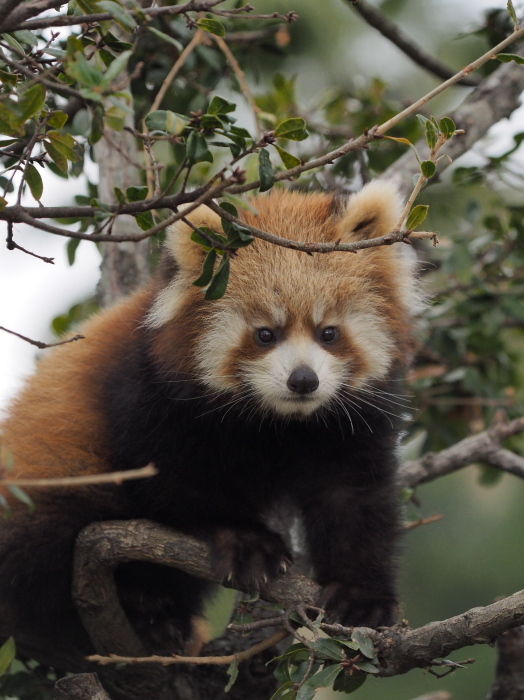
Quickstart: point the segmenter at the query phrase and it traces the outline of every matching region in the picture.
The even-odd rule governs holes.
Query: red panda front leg
[[[319,604],[325,609],[327,621],[340,623],[349,626],[365,626],[376,627],[393,625],[398,613],[395,564],[396,542],[399,530],[396,491],[392,483],[357,486],[338,483],[330,488],[319,489],[304,505],[303,516],[310,556],[316,575],[316,579],[323,587]]]
[[[217,529],[212,536],[210,542],[212,559],[214,568],[223,582],[231,582],[242,590],[255,591],[259,589],[261,585],[267,584],[269,580],[286,571],[291,562],[291,556],[282,538],[262,525],[252,525],[245,527],[222,527]]]

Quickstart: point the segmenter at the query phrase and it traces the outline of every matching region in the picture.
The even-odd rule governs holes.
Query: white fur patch
[[[224,367],[227,361],[227,355],[229,351],[239,346],[246,327],[246,323],[242,316],[233,309],[225,307],[211,317],[201,337],[201,342],[197,349],[196,355],[200,375],[204,383],[211,388],[219,391],[233,389],[238,386],[238,378],[228,376],[224,374]]]
[[[348,313],[344,321],[352,340],[361,350],[368,370],[356,380],[355,387],[363,384],[367,381],[381,379],[385,377],[390,366],[394,344],[392,337],[387,331],[387,327],[378,314],[371,311],[356,311]]]
[[[152,328],[160,328],[167,323],[172,320],[184,304],[184,292],[187,287],[187,283],[182,281],[179,277],[176,277],[156,297],[144,321],[144,326]]]

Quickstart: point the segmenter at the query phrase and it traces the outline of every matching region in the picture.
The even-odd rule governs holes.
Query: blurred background
[[[455,162],[418,199],[431,207],[424,229],[439,231],[440,245],[435,249],[427,242],[417,246],[423,277],[432,300],[422,324],[420,349],[410,380],[413,410],[403,449],[408,458],[417,458],[423,451],[440,449],[486,427],[498,409],[515,418],[523,413],[524,241],[524,157],[519,145],[524,134],[524,109],[498,124],[466,155]],[[347,0],[254,0],[257,11],[297,11],[300,19],[265,45],[239,47],[236,56],[243,67],[260,110],[278,116],[300,115],[306,119],[312,136],[295,151],[303,158],[329,151],[366,127],[383,121],[439,83],[361,19]],[[400,565],[403,615],[412,627],[455,615],[523,588],[524,483],[478,464],[417,490],[415,501],[407,504],[408,520],[440,513],[444,519],[408,532]],[[95,244],[82,240],[73,257],[64,239],[16,224],[15,237],[20,246],[56,260],[52,266],[17,250],[0,252],[0,324],[37,340],[54,342],[57,331],[69,328],[91,304],[99,274],[100,255]],[[372,2],[417,43],[457,71],[512,31],[504,0],[387,0],[381,3]],[[370,678],[353,696],[361,700],[408,700],[433,690],[448,690],[456,700],[478,700],[486,697],[493,677],[497,651],[484,645],[453,654],[454,661],[474,657],[476,663],[441,680],[419,671],[388,680]],[[391,142],[379,142],[364,157],[351,154],[324,173],[302,176],[298,186],[358,189],[365,180],[380,175],[407,147]],[[36,350],[22,340],[0,333],[0,407],[5,405],[35,364]],[[97,182],[98,173],[87,152],[85,174],[65,180],[45,169],[44,202],[48,206],[70,204]],[[147,104],[173,59],[168,51],[144,47],[145,76],[134,88],[137,106]],[[202,46],[189,68],[227,99],[241,100],[234,77],[213,68],[213,50]],[[194,93],[183,74],[174,85],[168,108],[187,114],[205,104],[208,95]],[[454,87],[420,111],[442,118],[461,102],[472,88]],[[411,117],[390,133],[413,141],[422,135],[420,123]],[[251,128],[253,123],[247,102],[240,105],[240,124]],[[83,137],[80,117],[72,127],[75,138]],[[192,175],[195,185],[206,174],[205,165]],[[188,30],[179,22],[179,41],[187,40]],[[176,166],[176,153],[164,155],[166,163]],[[509,446],[522,451],[523,441],[516,437]],[[514,2],[519,18],[524,14],[522,3]],[[484,74],[499,66],[489,63]]]

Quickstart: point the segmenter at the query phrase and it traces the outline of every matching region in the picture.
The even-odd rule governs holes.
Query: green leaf
[[[259,191],[262,192],[269,190],[273,186],[275,179],[273,170],[269,154],[266,149],[261,149],[258,155],[258,167],[260,184]]]
[[[524,65],[524,57],[514,54],[503,53],[499,53],[496,57],[498,60],[504,63],[514,62],[519,65]]]
[[[23,48],[20,43],[16,40],[12,34],[7,33],[2,35],[2,37],[8,45],[15,49],[15,51],[18,51],[25,55],[25,52]]]
[[[301,686],[296,696],[296,700],[313,700],[316,694],[316,688],[309,685],[308,686],[307,682]]]
[[[64,126],[68,119],[68,115],[63,112],[58,110],[54,112],[49,116],[47,120],[47,124],[53,128],[60,130]]]
[[[176,135],[180,135],[187,125],[187,118],[169,110],[157,110],[146,115],[145,120],[146,125],[150,131],[157,130]]]
[[[61,152],[54,146],[52,142],[45,140],[43,142],[46,151],[59,170],[63,174],[67,174],[68,168],[67,160]]]
[[[147,29],[163,40],[175,46],[180,53],[183,51],[183,47],[181,43],[172,37],[165,33],[154,28],[155,27],[148,26]]]
[[[135,218],[139,227],[143,230],[148,230],[154,226],[154,221],[153,216],[151,211],[144,212],[136,213]]]
[[[30,497],[21,489],[15,485],[8,485],[8,491],[18,500],[28,506],[31,511],[34,510],[34,504]]]
[[[408,217],[406,225],[408,229],[412,230],[416,228],[422,224],[426,217],[428,212],[429,206],[427,205],[416,205],[411,211]]]
[[[222,202],[220,205],[221,208],[228,213],[233,216],[238,217],[238,212],[235,206],[229,202]],[[223,217],[221,220],[222,229],[226,235],[230,233],[233,224]]]
[[[132,16],[126,12],[122,6],[112,0],[99,0],[98,5],[99,8],[108,12],[112,15],[115,21],[126,29],[132,30],[137,26],[136,22]]]
[[[206,250],[210,250],[214,248],[210,241],[217,243],[217,248],[220,250],[226,247],[226,238],[207,227],[201,226],[198,230],[191,233],[190,239],[201,246]]]
[[[68,262],[71,267],[75,263],[76,251],[82,239],[70,239],[68,242],[66,247]]]
[[[366,673],[373,674],[378,674],[379,670],[376,666],[369,662],[363,661],[364,662],[360,661],[356,664],[360,670]]]
[[[3,197],[0,196],[0,211],[2,211],[8,204],[7,200]]]
[[[518,21],[512,0],[508,0],[507,3],[507,10],[516,28],[518,25]]]
[[[103,80],[103,73],[95,66],[93,62],[88,61],[82,52],[78,51],[74,54],[74,60],[68,60],[64,66],[64,70],[68,76],[72,78],[82,86],[90,88],[100,86]]]
[[[205,295],[205,300],[217,300],[223,297],[226,291],[229,277],[230,267],[230,262],[228,257],[224,256],[221,261],[217,271],[206,290]]]
[[[319,656],[335,661],[342,661],[344,658],[344,654],[337,642],[329,638],[320,638],[311,644]]]
[[[420,168],[423,176],[427,179],[431,178],[435,174],[436,166],[434,162],[430,160],[425,160],[420,164]]]
[[[337,678],[333,686],[334,690],[348,694],[352,693],[362,686],[369,676],[363,672],[357,672],[352,674],[346,673],[340,674]]]
[[[35,200],[39,202],[43,192],[43,184],[41,176],[37,169],[34,165],[30,164],[26,167],[25,175],[25,179],[30,189],[31,193]]]
[[[365,632],[363,628],[358,628],[354,628],[351,639],[358,644],[360,650],[364,656],[371,659],[376,657],[377,653],[372,640],[367,632]]]
[[[46,93],[44,88],[39,83],[21,92],[19,101],[17,111],[22,121],[25,121],[40,111],[44,102]]]
[[[216,250],[211,249],[207,254],[203,264],[202,271],[201,275],[192,284],[199,287],[204,287],[208,285],[212,278],[215,264],[217,256]]]
[[[345,646],[352,650],[353,650],[357,651],[359,648],[358,644],[355,642],[350,641],[346,639],[332,638],[332,639],[340,644]]]
[[[113,51],[116,53],[119,53],[123,51],[129,50],[133,48],[133,44],[126,41],[122,41],[116,37],[109,31],[105,31],[103,34],[104,43]],[[92,12],[88,12],[85,14],[92,14]],[[98,10],[94,10],[95,13]],[[150,27],[147,28],[151,29]]]
[[[16,74],[12,73],[2,70],[0,70],[0,81],[2,84],[14,87],[18,84],[18,78]]]
[[[112,61],[106,72],[104,74],[104,79],[103,81],[104,85],[108,86],[119,76],[120,76],[125,69],[132,53],[133,52],[129,50],[122,53],[116,58]]]
[[[306,681],[304,685],[312,687],[316,690],[324,687],[328,687],[332,685],[339,674],[341,673],[342,669],[339,664],[331,664],[333,665],[326,666],[320,671]]]
[[[204,162],[213,162],[213,157],[208,148],[207,143],[202,133],[192,131],[187,140],[187,156],[190,163]]]
[[[8,670],[10,665],[15,657],[16,653],[16,648],[15,643],[13,637],[9,637],[6,641],[0,648],[0,675],[4,674]]]
[[[306,121],[302,118],[290,118],[277,125],[274,134],[276,137],[299,141],[306,139],[309,135],[306,128]]]
[[[129,202],[134,202],[141,201],[146,199],[148,194],[148,186],[131,186],[126,189],[126,195]]]
[[[282,697],[285,693],[293,688],[295,684],[290,680],[281,685],[277,690],[271,697],[270,700],[277,700]]]
[[[220,204],[221,208],[228,213],[233,216],[237,218],[238,218],[238,213],[237,209],[231,202],[225,201]]]
[[[443,117],[439,122],[439,130],[444,136],[447,140],[452,137],[455,132],[456,128],[455,124],[452,119],[448,117]]]
[[[207,110],[207,114],[224,114],[232,112],[236,110],[236,104],[228,101],[222,97],[215,95],[211,101]]]
[[[217,20],[213,19],[204,18],[200,19],[196,22],[197,26],[205,31],[213,34],[223,38],[225,35],[225,28],[223,24]]]
[[[14,31],[13,33],[16,38],[19,42],[28,44],[33,47],[38,46],[38,40],[32,32],[28,30],[20,30],[18,31]]]
[[[125,125],[125,121],[126,115],[124,111],[118,107],[113,105],[106,110],[104,116],[105,122],[109,128],[117,132],[121,132]]]
[[[425,124],[426,134],[426,141],[430,149],[432,149],[436,146],[438,136],[436,127],[431,120],[427,120]]]
[[[73,162],[77,162],[78,157],[74,150],[76,143],[75,139],[68,133],[62,133],[55,130],[50,130],[45,135],[59,152],[69,160]]]
[[[229,678],[228,682],[224,690],[227,694],[230,691],[236,680],[238,676],[238,661],[234,660],[230,665],[227,670],[227,675],[228,673]]]
[[[293,168],[301,164],[300,159],[275,144],[273,144],[275,148],[278,152],[283,163],[286,168],[289,169]]]

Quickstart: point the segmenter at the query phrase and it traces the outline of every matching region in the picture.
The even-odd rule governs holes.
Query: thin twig
[[[220,49],[224,54],[235,74],[239,83],[241,90],[249,105],[253,113],[255,120],[255,126],[257,138],[260,138],[262,131],[258,121],[258,115],[261,110],[257,105],[248,84],[243,71],[235,57],[224,39],[215,35],[213,37]]]
[[[414,521],[404,523],[403,527],[403,531],[409,531],[421,526],[433,523],[441,520],[445,517],[439,514],[435,514],[426,518],[420,518]]]
[[[0,326],[0,330],[6,332],[15,336],[41,349],[45,349],[62,345],[70,343],[75,341],[80,340],[85,338],[85,336],[78,334],[71,338],[61,341],[54,343],[47,344],[43,342],[31,339],[7,328]]]
[[[111,483],[119,484],[124,481],[154,477],[159,472],[152,463],[145,467],[137,469],[99,474],[85,475],[65,477],[33,478],[8,478],[0,479],[1,486],[16,486],[25,488],[56,487]]]
[[[233,662],[240,662],[248,659],[270,648],[290,635],[287,630],[280,630],[261,642],[245,650],[226,656],[190,657],[174,655],[165,657],[156,655],[145,657],[130,657],[113,655],[105,656],[95,654],[87,657],[87,660],[103,665],[122,663],[136,664],[147,663],[155,663],[164,666],[176,664],[211,665],[229,665]]]
[[[157,111],[167,91],[189,56],[198,45],[206,41],[205,33],[202,29],[198,29],[192,39],[183,50],[164,80],[153,102],[149,111],[152,112]],[[148,197],[153,197],[155,193],[155,180],[152,168],[152,155],[149,149],[144,148],[146,167],[146,176],[148,187]],[[144,119],[143,124],[144,135],[149,138],[149,130]]]

